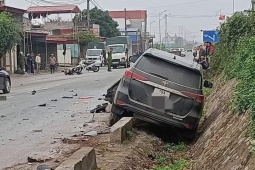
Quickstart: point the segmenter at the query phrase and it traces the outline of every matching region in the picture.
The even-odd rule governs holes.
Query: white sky
[[[155,21],[152,25],[152,32],[155,32],[157,41],[159,37],[159,33],[158,22],[159,18],[158,16],[161,11],[167,10],[166,14],[172,13],[168,18],[168,32],[170,35],[179,34],[179,27],[183,25],[191,32],[191,36],[196,36],[195,40],[202,41],[202,35],[200,30],[206,30],[215,29],[219,25],[218,16],[221,10],[221,14],[231,15],[233,12],[233,1],[235,2],[235,11],[242,11],[246,9],[250,8],[251,1],[249,0],[94,0],[102,9],[107,10],[122,10],[125,8],[128,10],[135,10],[144,9],[148,10],[148,32],[150,29],[150,22]],[[72,2],[79,3],[80,9],[86,9],[86,0],[56,0],[52,1],[48,0],[32,0],[34,4],[35,3],[39,5],[46,5],[45,1],[52,2],[60,3],[67,2]],[[25,9],[30,6],[31,0],[11,0],[6,0],[6,5]],[[162,34],[164,34],[164,20],[162,20]]]

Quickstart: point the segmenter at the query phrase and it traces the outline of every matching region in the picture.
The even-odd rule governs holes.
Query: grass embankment
[[[232,98],[231,105],[234,112],[239,114],[246,113],[250,113],[253,121],[252,131],[253,138],[255,135],[255,130],[254,126],[255,118],[255,26],[255,15],[254,11],[249,13],[235,13],[232,17],[228,18],[226,23],[222,24],[219,29],[221,41],[216,45],[216,50],[215,54],[212,58],[211,63],[212,68],[212,72],[211,76],[217,76],[221,74],[225,75],[226,79],[237,79],[238,83],[234,91],[233,100]]]

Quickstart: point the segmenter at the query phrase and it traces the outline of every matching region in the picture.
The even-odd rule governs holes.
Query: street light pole
[[[160,47],[159,47],[161,51],[161,45],[162,47],[161,42],[162,44],[161,37],[162,39],[161,34],[161,15],[168,10],[164,10],[164,11],[159,13],[159,33],[160,43]]]
[[[235,12],[235,0],[233,0],[233,15]]]
[[[150,35],[152,35],[151,32],[152,28],[152,24],[156,22],[154,21],[153,20],[150,24]]]

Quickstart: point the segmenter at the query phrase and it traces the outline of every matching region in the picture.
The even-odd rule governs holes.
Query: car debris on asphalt
[[[44,104],[40,104],[37,106],[41,107],[45,107],[47,104],[45,102]]]
[[[51,166],[45,165],[39,165],[37,168],[37,170],[53,170],[53,168],[49,167]]]
[[[74,97],[70,96],[63,96],[62,98],[68,99],[72,99]]]
[[[109,134],[110,132],[110,127],[108,127],[99,131],[91,131],[84,134],[84,136],[93,136],[91,137],[96,136],[97,136],[101,134]]]
[[[105,112],[106,110],[107,105],[108,107],[108,103],[104,103],[100,105],[95,106],[97,107],[93,109],[89,112],[92,113],[96,113]]]
[[[34,90],[30,93],[33,95],[37,94],[36,93],[36,91]]]

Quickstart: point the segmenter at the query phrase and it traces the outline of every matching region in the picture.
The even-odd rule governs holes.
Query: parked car
[[[0,66],[0,90],[2,90],[4,94],[5,93],[10,93],[11,87],[11,80],[10,76],[5,70],[5,68],[1,68]]]
[[[212,88],[213,84],[208,81],[203,81],[201,64],[194,63],[186,59],[167,52],[155,49],[148,49],[143,55],[138,58],[131,58],[131,62],[136,63],[129,69],[125,73],[122,79],[115,84],[115,85],[108,89],[106,97],[107,98],[115,97],[112,101],[112,122],[124,116],[134,116],[138,119],[161,126],[169,125],[180,128],[185,131],[185,136],[191,139],[195,136],[202,113],[204,105],[205,98],[203,94],[203,86],[205,87]]]

